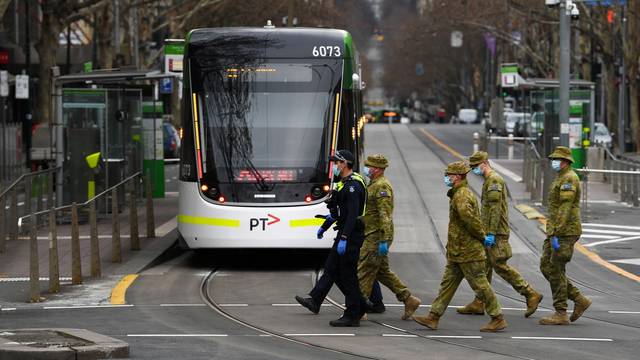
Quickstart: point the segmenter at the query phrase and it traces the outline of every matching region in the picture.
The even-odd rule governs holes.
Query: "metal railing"
[[[530,140],[525,140],[523,152],[523,179],[526,189],[530,194],[531,201],[541,201],[543,192],[543,179],[544,165],[543,160],[534,143]]]
[[[516,141],[523,142],[535,140],[537,138],[529,137],[518,137],[511,134],[507,136],[502,136],[494,135],[490,132],[484,132],[482,133],[474,132],[473,136],[474,142],[473,148],[474,152],[481,150],[488,152],[491,150],[491,142],[493,142],[493,147],[494,153],[492,154],[492,158],[496,159],[500,158],[500,142],[506,142],[507,146],[507,160],[514,160],[514,149]]]
[[[22,124],[4,124],[4,122],[0,122],[0,184],[8,182],[23,174],[29,170],[25,165],[24,156],[22,149]],[[4,110],[0,107],[0,112]]]
[[[62,206],[24,216],[19,219],[19,223],[22,224],[31,219],[29,232],[30,236],[30,301],[40,301],[39,275],[37,235],[36,219],[40,216],[48,216],[50,242],[49,247],[49,291],[54,293],[60,290],[57,231],[58,214],[68,210],[71,215],[71,281],[73,285],[82,283],[82,272],[78,212],[87,207],[90,236],[91,276],[96,278],[101,276],[100,248],[98,238],[98,229],[96,209],[96,201],[103,197],[111,201],[111,221],[112,231],[111,262],[116,263],[122,262],[122,248],[120,232],[118,193],[122,188],[129,193],[130,250],[140,250],[140,243],[138,231],[137,192],[136,180],[141,181],[141,173],[134,174],[83,203]],[[145,186],[147,226],[147,238],[155,237],[155,224],[153,206],[151,182],[147,180]]]
[[[620,194],[620,201],[631,204],[635,207],[640,206],[640,176],[637,174],[640,169],[640,164],[626,160],[622,160],[615,156],[607,147],[602,147],[604,150],[604,171],[601,171],[604,175],[605,182],[610,183],[614,194]]]
[[[21,215],[30,214],[35,207],[35,211],[40,211],[50,208],[53,204],[53,177],[58,168],[52,168],[24,174],[14,181],[4,190],[0,189],[0,253],[5,251],[7,237],[11,240],[17,240],[19,230],[18,225],[19,219]],[[44,201],[46,191],[46,206]],[[7,198],[9,199],[7,208]],[[18,201],[22,198],[22,202]]]

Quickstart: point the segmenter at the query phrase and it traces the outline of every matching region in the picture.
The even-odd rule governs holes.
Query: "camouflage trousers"
[[[511,258],[512,254],[511,248],[508,239],[509,239],[508,235],[495,235],[496,244],[493,247],[485,248],[487,257],[486,258],[486,276],[489,283],[491,284],[493,271],[494,272],[507,282],[520,294],[527,297],[533,290],[528,283],[517,270],[508,264],[507,261]]]
[[[550,284],[553,300],[553,305],[556,310],[567,310],[567,299],[574,301],[580,295],[580,291],[569,281],[566,275],[566,264],[571,260],[575,243],[577,242],[580,236],[568,236],[566,237],[559,237],[560,248],[557,252],[553,250],[550,243],[550,238],[545,239],[543,247],[543,252],[540,261],[540,269],[543,275]]]
[[[379,255],[377,250],[369,249],[363,246],[360,252],[360,256],[358,264],[358,276],[361,292],[364,297],[369,298],[371,294],[373,284],[376,279],[391,290],[399,301],[404,302],[411,294],[406,285],[400,280],[396,274],[391,271],[389,264],[389,260],[387,255],[383,256]]]
[[[478,298],[483,301],[487,314],[493,317],[501,314],[501,307],[486,277],[485,265],[485,261],[478,261],[462,263],[456,263],[448,261],[441,281],[439,292],[431,307],[431,311],[437,315],[442,316],[454,295],[461,281],[466,279]]]

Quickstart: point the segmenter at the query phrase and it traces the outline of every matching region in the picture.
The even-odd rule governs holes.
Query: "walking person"
[[[551,185],[548,203],[549,216],[546,226],[546,238],[543,245],[543,251],[540,261],[540,270],[549,283],[551,288],[555,313],[542,318],[539,323],[545,325],[566,325],[579,319],[593,302],[582,294],[566,277],[566,264],[571,260],[575,243],[579,240],[582,233],[580,207],[580,197],[581,193],[580,180],[570,165],[574,162],[570,148],[559,146],[548,156],[551,160],[551,167],[557,174],[556,178]],[[567,298],[575,302],[574,309],[570,319],[567,315]]]
[[[487,260],[486,265],[487,281],[491,283],[493,270],[520,294],[525,297],[527,306],[524,316],[529,318],[536,310],[543,297],[526,281],[518,271],[507,263],[513,254],[509,242],[509,235],[507,190],[504,179],[496,172],[492,168],[489,162],[487,153],[483,151],[477,151],[469,159],[469,164],[473,173],[484,178],[481,197],[481,217],[486,236],[484,243]],[[472,302],[456,311],[461,314],[484,314],[484,304],[477,295]]]
[[[367,201],[364,219],[365,225],[365,239],[360,252],[360,257],[358,265],[358,275],[361,292],[367,298],[371,296],[372,288],[376,280],[388,287],[405,306],[402,320],[409,320],[421,303],[420,299],[412,295],[407,287],[390,268],[388,254],[394,238],[393,213],[394,206],[393,199],[393,189],[389,181],[384,174],[385,170],[388,166],[388,161],[381,153],[366,157],[364,175],[370,177],[370,182],[367,188]]]
[[[486,257],[483,244],[486,238],[480,217],[479,207],[476,199],[467,184],[466,176],[470,169],[466,163],[460,161],[449,164],[445,171],[444,182],[450,188],[446,194],[450,198],[448,236],[446,247],[447,262],[442,278],[438,295],[432,304],[430,312],[426,315],[412,317],[416,322],[433,330],[437,329],[440,318],[444,313],[462,280],[466,279],[469,284],[479,298],[483,301],[486,312],[491,316],[491,321],[479,330],[485,332],[494,332],[507,328],[507,323],[503,316],[500,305],[486,277],[485,266]]]

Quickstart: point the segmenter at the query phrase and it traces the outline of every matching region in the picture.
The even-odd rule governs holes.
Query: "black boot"
[[[359,327],[360,323],[359,319],[351,319],[344,316],[342,316],[342,317],[336,320],[330,321],[330,325],[334,327]]]
[[[314,314],[318,314],[320,309],[320,304],[317,304],[314,299],[310,297],[304,298],[299,296],[295,296],[296,301],[309,310]]]
[[[383,313],[387,310],[386,309],[385,305],[381,302],[379,303],[374,303],[373,306],[369,307],[366,312],[369,313]]]

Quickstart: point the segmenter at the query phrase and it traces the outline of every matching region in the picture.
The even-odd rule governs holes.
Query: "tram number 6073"
[[[315,57],[333,57],[331,56],[337,57],[341,56],[341,50],[339,46],[314,46],[312,51],[312,55]]]

